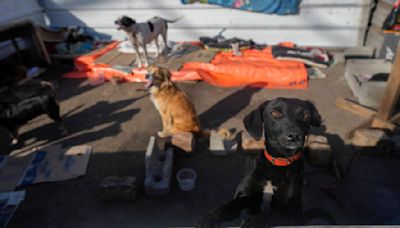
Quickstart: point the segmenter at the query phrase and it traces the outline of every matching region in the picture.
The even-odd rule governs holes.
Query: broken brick
[[[265,147],[265,141],[266,140],[262,139],[258,141],[256,140],[246,132],[242,132],[241,137],[241,147],[245,150],[263,150]]]
[[[193,133],[189,132],[180,132],[182,133],[177,133],[172,135],[171,140],[172,145],[179,148],[188,153],[190,153],[194,152],[195,148],[196,141]]]
[[[378,146],[378,143],[383,140],[388,140],[388,137],[386,133],[381,129],[372,129],[366,128],[364,129],[358,129],[354,132],[354,136],[351,139],[351,143],[353,146],[366,147],[373,147]]]

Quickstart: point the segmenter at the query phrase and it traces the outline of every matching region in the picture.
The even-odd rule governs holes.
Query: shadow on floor
[[[139,100],[147,96],[147,94],[140,96],[140,97],[113,102],[105,101],[100,101],[90,107],[86,107],[82,110],[82,106],[75,107],[63,117],[68,130],[68,134],[66,137],[62,137],[57,124],[53,122],[50,122],[20,135],[20,144],[14,147],[13,149],[24,147],[24,151],[26,151],[37,145],[30,145],[38,141],[42,141],[42,145],[56,140],[66,145],[76,145],[83,144],[101,139],[105,137],[110,137],[118,135],[121,131],[121,124],[128,121],[141,110],[139,109],[125,109],[126,107]],[[23,143],[29,139],[36,139],[31,143],[25,144]]]
[[[224,122],[233,117],[245,108],[250,103],[252,96],[263,88],[250,85],[243,88],[235,92],[219,101],[210,108],[199,115],[199,120],[203,128],[215,129],[221,126]]]

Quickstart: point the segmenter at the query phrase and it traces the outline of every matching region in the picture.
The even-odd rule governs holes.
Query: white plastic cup
[[[180,189],[183,191],[189,191],[193,189],[195,185],[195,183],[197,176],[196,172],[193,170],[188,168],[184,168],[184,169],[179,170],[177,174],[176,175]]]
[[[90,85],[95,86],[105,83],[105,79],[104,75],[102,71],[95,68],[96,69],[93,69],[92,75],[88,78],[89,82]]]

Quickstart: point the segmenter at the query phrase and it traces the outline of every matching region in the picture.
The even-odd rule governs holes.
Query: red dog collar
[[[268,150],[264,150],[264,155],[273,165],[278,166],[287,166],[289,165],[300,158],[302,154],[302,152],[301,151],[292,156],[288,158],[279,158],[273,157],[266,151]]]

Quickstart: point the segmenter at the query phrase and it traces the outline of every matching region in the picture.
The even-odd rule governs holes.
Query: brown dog
[[[193,103],[190,101],[188,96],[171,81],[171,74],[168,69],[155,66],[149,66],[146,78],[148,81],[145,85],[146,89],[150,89],[151,99],[162,118],[163,130],[157,133],[161,137],[166,137],[179,132],[191,132],[197,135],[202,133],[202,132]]]

